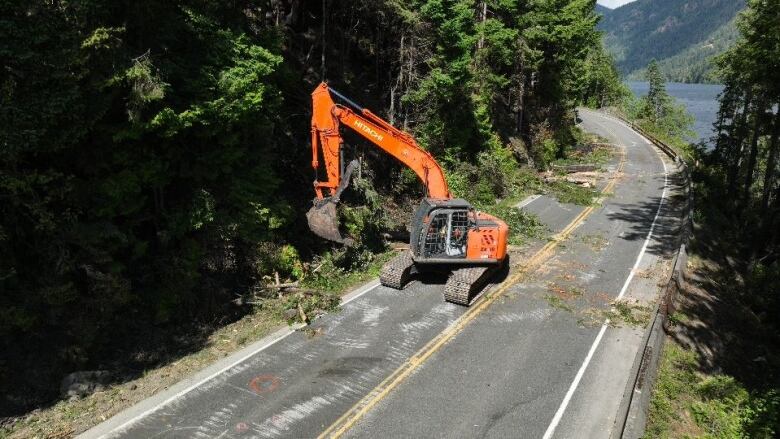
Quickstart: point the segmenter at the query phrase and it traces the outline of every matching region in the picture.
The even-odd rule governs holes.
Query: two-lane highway
[[[667,199],[677,191],[667,174],[675,171],[647,141],[620,122],[596,112],[582,111],[583,128],[607,138],[622,148],[624,161],[612,163],[613,177],[599,205],[588,207],[561,205],[548,197],[540,197],[523,208],[539,215],[557,235],[549,243],[540,242],[527,249],[528,256],[503,284],[496,286],[469,309],[442,302],[440,284],[413,283],[402,292],[374,285],[345,305],[341,312],[318,319],[312,331],[291,333],[271,344],[242,355],[200,382],[127,411],[85,433],[83,437],[209,437],[236,438],[346,436],[359,437],[609,437],[644,328],[618,321],[605,322],[612,299],[630,299],[638,308],[658,297],[657,282],[669,241],[674,238],[678,218]]]

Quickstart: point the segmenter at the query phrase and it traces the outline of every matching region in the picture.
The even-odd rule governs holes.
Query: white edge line
[[[107,438],[126,429],[139,420],[150,415],[165,406],[180,398],[186,394],[208,382],[232,368],[259,353],[292,334],[303,325],[297,325],[281,329],[270,336],[272,339],[257,349],[252,349],[252,346],[247,347],[252,350],[241,357],[204,378],[169,397],[160,403],[127,420],[118,426],[110,429],[110,430],[97,436],[99,438]],[[380,284],[379,280],[374,280],[362,288],[346,295],[343,298],[342,306],[347,304],[352,301],[377,288]],[[91,429],[83,433],[78,437],[88,437]],[[99,424],[92,429],[98,429],[101,424]],[[136,404],[143,404],[143,400]],[[132,410],[131,406],[128,410]]]
[[[367,293],[381,285],[378,279],[377,279],[365,285],[362,289],[358,289],[344,296],[343,295],[341,306],[345,305],[349,303]]]
[[[578,371],[561,404],[556,412],[542,439],[550,439],[554,433],[589,364],[611,320],[606,319],[592,345],[583,363]],[[621,299],[625,293],[642,259],[650,241],[663,205],[666,196],[668,181],[668,173],[665,161],[656,148],[653,148],[661,161],[664,169],[664,187],[659,205],[647,236],[638,256],[616,299],[617,300]],[[633,130],[632,131],[647,141],[642,135]]]
[[[530,195],[516,205],[515,207],[521,209],[527,206],[533,202],[541,197],[541,195],[536,194],[538,195]]]

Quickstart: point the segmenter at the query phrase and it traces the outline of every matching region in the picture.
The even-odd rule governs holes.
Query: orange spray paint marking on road
[[[280,379],[273,375],[267,374],[254,377],[249,383],[249,388],[253,391],[258,394],[266,393],[274,391],[280,384]]]
[[[235,431],[238,433],[243,433],[247,432],[249,428],[247,424],[244,422],[239,422],[235,427]]]

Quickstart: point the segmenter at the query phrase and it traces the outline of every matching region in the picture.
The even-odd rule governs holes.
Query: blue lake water
[[[677,102],[683,104],[687,109],[695,118],[693,129],[697,134],[698,139],[690,139],[697,142],[704,140],[708,142],[714,133],[713,130],[713,124],[716,120],[719,105],[718,100],[718,95],[723,89],[723,85],[700,84],[666,83],[667,92],[677,100]],[[638,96],[644,96],[648,93],[649,86],[647,82],[631,81],[627,81],[626,83],[633,93]]]

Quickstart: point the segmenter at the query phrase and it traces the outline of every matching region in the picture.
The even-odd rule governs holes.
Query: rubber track
[[[480,290],[487,280],[499,268],[494,266],[476,266],[474,267],[466,267],[453,269],[445,284],[443,296],[446,301],[466,306],[470,304],[471,294]]]
[[[409,251],[404,251],[386,263],[382,268],[380,272],[380,283],[385,286],[396,289],[402,289],[408,282],[411,276],[411,269],[414,264],[414,262]]]

